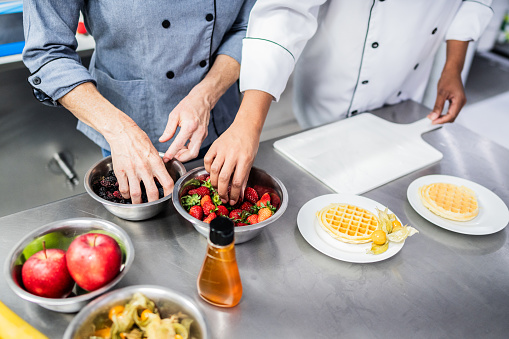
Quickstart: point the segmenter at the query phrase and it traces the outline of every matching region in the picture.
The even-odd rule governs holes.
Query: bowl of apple
[[[109,290],[119,282],[126,274],[134,261],[134,249],[131,239],[125,231],[114,223],[102,219],[92,218],[73,218],[64,220],[52,222],[37,229],[27,235],[16,244],[7,257],[4,267],[4,275],[8,285],[19,297],[53,311],[65,313],[73,313],[77,312],[93,299]]]

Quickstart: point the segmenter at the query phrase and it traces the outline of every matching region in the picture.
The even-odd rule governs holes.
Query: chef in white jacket
[[[442,41],[447,40],[446,62],[438,83],[435,107],[428,117],[435,123],[453,122],[466,101],[461,76],[468,43],[479,38],[492,16],[491,0],[466,1],[454,0],[258,0],[251,13],[247,34],[243,44],[240,84],[244,96],[241,106],[233,124],[211,147],[204,159],[205,167],[211,174],[212,184],[217,187],[223,201],[235,202],[241,195],[258,148],[260,134],[271,102],[279,99],[294,68],[294,111],[297,119],[303,128],[317,126],[408,99],[421,102],[427,83],[435,54]],[[448,111],[442,114],[445,102],[449,102]],[[228,198],[228,187],[231,183],[231,190]]]

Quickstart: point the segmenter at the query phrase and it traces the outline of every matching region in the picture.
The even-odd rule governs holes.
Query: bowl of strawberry
[[[259,234],[263,228],[277,220],[286,210],[288,203],[288,194],[286,188],[279,179],[256,167],[252,167],[243,197],[233,207],[229,203],[223,204],[216,190],[210,183],[209,175],[203,166],[188,172],[176,182],[173,193],[173,203],[177,211],[193,225],[198,232],[208,238],[210,221],[219,216],[229,217],[235,223],[235,243],[239,244],[250,240]]]

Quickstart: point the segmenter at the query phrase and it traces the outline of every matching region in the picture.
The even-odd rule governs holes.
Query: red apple
[[[74,282],[69,273],[66,262],[66,256],[65,251],[58,249],[46,249],[44,244],[44,249],[32,255],[24,264],[22,268],[22,280],[25,287],[29,292],[41,297],[54,298],[63,298],[69,295],[74,285]]]
[[[105,285],[115,278],[120,271],[122,254],[121,250],[117,242],[111,237],[105,234],[92,233],[88,233],[79,236],[73,240],[68,249],[66,256],[67,266],[71,276],[80,287],[88,291],[93,291]]]

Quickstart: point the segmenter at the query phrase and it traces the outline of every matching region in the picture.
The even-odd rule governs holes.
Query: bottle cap
[[[212,243],[219,246],[225,246],[231,244],[234,240],[234,223],[229,219],[225,217],[220,216],[215,218],[211,221],[210,226],[209,238]]]

